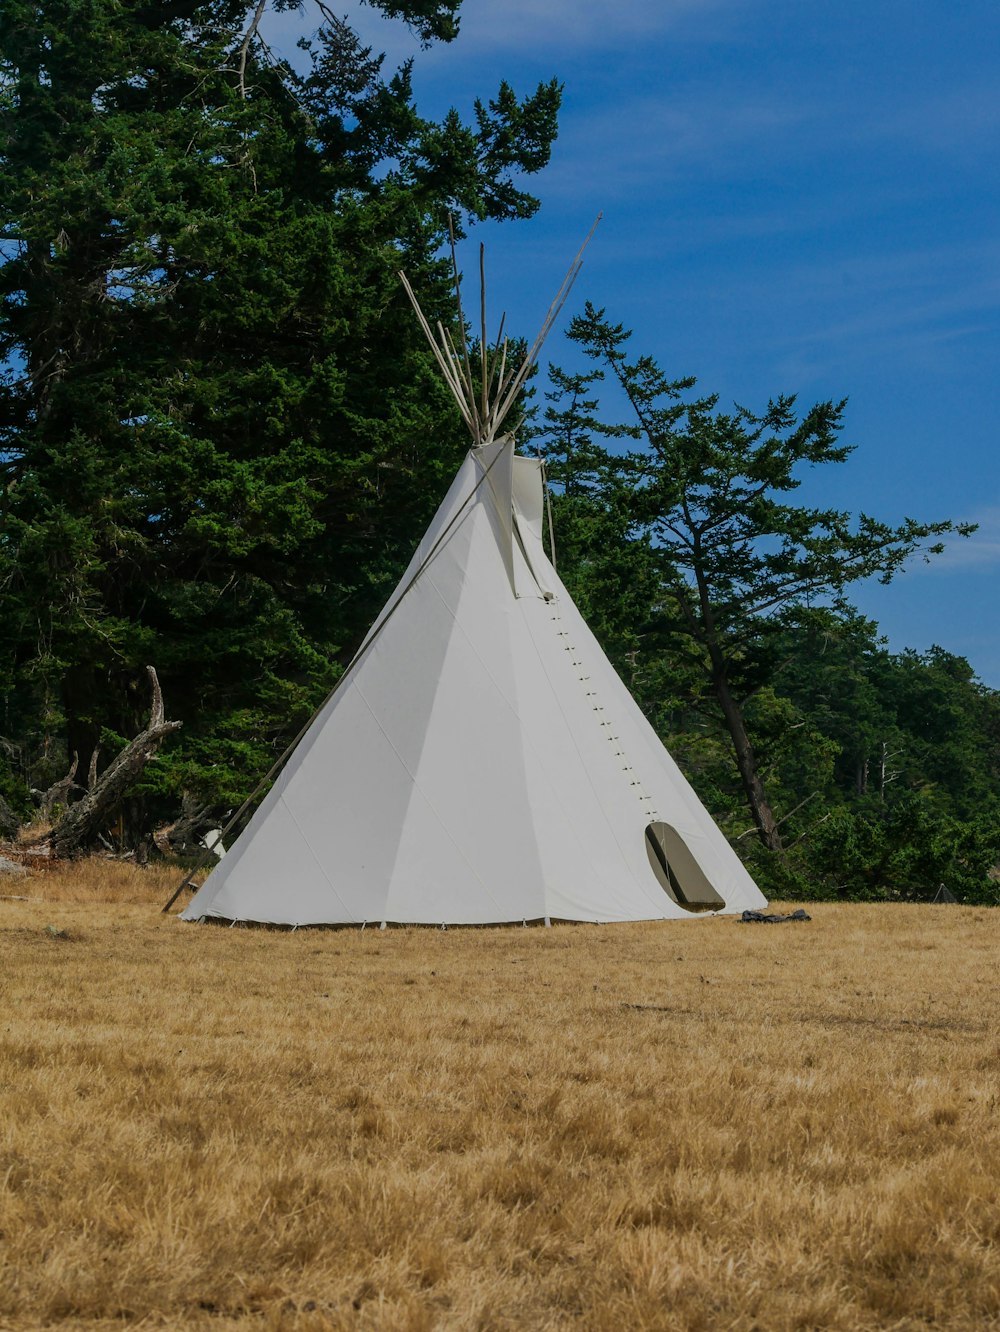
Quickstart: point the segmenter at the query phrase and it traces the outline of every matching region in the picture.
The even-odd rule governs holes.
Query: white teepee
[[[516,456],[512,437],[497,434],[560,303],[557,298],[542,334],[523,364],[507,375],[504,352],[481,359],[482,382],[496,384],[492,394],[474,389],[468,355],[457,353],[443,330],[427,332],[473,436],[473,445],[404,576],[337,689],[315,719],[242,835],[195,896],[182,916],[290,925],[368,923],[480,924],[558,919],[599,922],[684,917],[697,910],[735,912],[766,905],[761,893],[660,742],[582,619],[543,550],[543,486],[540,461]]]

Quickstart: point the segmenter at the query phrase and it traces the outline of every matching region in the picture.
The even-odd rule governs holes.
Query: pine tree
[[[445,270],[437,257],[449,209],[470,220],[527,217],[538,204],[516,181],[545,165],[555,133],[560,88],[551,82],[520,100],[506,84],[464,124],[453,111],[439,125],[422,119],[414,105],[409,64],[394,73],[327,9],[304,76],[274,58],[259,34],[264,4],[181,0],[8,0],[0,14],[0,438],[0,598],[2,727],[26,756],[55,768],[135,732],[146,708],[144,664],[156,664],[171,713],[185,728],[147,785],[176,797],[187,788],[220,805],[236,802],[331,683],[400,570],[459,455],[462,437],[399,287],[396,269],[406,267],[430,312],[448,317]],[[425,42],[456,36],[458,0],[387,0],[376,7],[411,23]]]
[[[836,599],[851,582],[874,576],[888,582],[916,552],[938,553],[943,534],[975,530],[948,522],[923,523],[908,518],[896,527],[862,515],[790,502],[805,466],[842,463],[852,451],[839,440],[845,403],[822,402],[798,416],[793,396],[775,397],[759,415],[741,407],[723,413],[716,396],[689,398],[694,379],[670,381],[651,355],[628,356],[629,332],[589,305],[572,323],[569,336],[599,368],[589,376],[573,378],[559,372],[545,432],[546,452],[571,505],[615,516],[615,527],[646,587],[653,568],[659,591],[648,612],[647,644],[678,650],[699,671],[724,723],[751,815],[764,847],[780,851],[783,839],[747,717],[747,701],[755,696],[760,711],[769,665],[768,642],[781,627],[781,610]],[[593,386],[608,374],[631,406],[632,418],[625,424],[599,424]],[[769,727],[780,730],[782,710],[772,695]]]

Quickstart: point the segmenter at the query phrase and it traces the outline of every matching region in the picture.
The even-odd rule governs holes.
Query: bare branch
[[[141,775],[148,762],[153,758],[162,740],[183,725],[178,721],[165,721],[162,694],[154,667],[147,667],[153,692],[149,725],[115,757],[98,780],[93,783],[80,800],[65,812],[48,833],[37,839],[36,844],[43,846],[51,856],[68,856],[97,839],[110,814]],[[96,760],[91,761],[91,772],[96,777]],[[70,779],[76,772],[76,755]]]
[[[150,728],[161,726],[164,721],[164,707],[162,693],[155,668],[147,665],[146,670],[151,682],[152,692],[152,697],[150,719]]]
[[[245,100],[247,95],[245,77],[249,48],[253,39],[257,32],[267,4],[267,0],[258,0],[255,12],[248,28],[243,38],[238,55],[238,84],[241,96]]]
[[[211,803],[204,803],[188,791],[182,795],[181,813],[172,823],[159,827],[153,831],[153,841],[158,850],[165,856],[199,855],[203,849],[202,835],[219,825]]]
[[[44,792],[40,793],[39,806],[39,813],[43,819],[49,819],[55,806],[66,804],[72,791],[78,789],[75,780],[79,765],[79,758],[78,753],[74,751],[71,764],[68,773]]]

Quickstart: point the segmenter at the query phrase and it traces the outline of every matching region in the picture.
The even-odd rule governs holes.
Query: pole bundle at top
[[[461,295],[461,276],[458,269],[453,222],[449,214],[449,235],[460,352],[450,331],[438,320],[433,330],[404,271],[399,274],[432,351],[450,388],[476,448],[491,443],[498,434],[535,364],[546,339],[563,308],[582,265],[584,252],[601,218],[599,214],[569,269],[533,343],[521,361],[508,367],[509,339],[504,336],[505,313],[501,318],[497,337],[491,349],[487,336],[485,250],[481,243],[479,257],[480,279],[479,392],[475,383]]]

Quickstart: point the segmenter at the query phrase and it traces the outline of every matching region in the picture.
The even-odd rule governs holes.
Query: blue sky
[[[565,83],[561,130],[550,167],[532,184],[543,206],[531,222],[485,227],[491,292],[517,330],[533,332],[597,211],[605,213],[562,323],[588,298],[635,331],[635,348],[655,355],[671,375],[697,374],[701,388],[756,408],[778,392],[795,392],[804,406],[820,398],[849,397],[845,438],[858,448],[847,465],[815,473],[800,494],[894,522],[904,516],[979,521],[982,530],[929,566],[917,563],[889,587],[857,587],[855,604],[879,622],[894,649],[939,645],[967,656],[985,681],[1000,688],[1000,230],[1000,7],[982,0],[807,0],[576,0],[466,0],[459,40],[423,53],[403,28],[362,7],[347,15],[392,62],[414,53],[417,106],[432,116],[455,104],[465,115],[505,77],[522,93],[553,75]],[[284,51],[314,20],[272,16],[269,37]],[[572,365],[572,349],[555,333],[546,349],[550,360]]]

